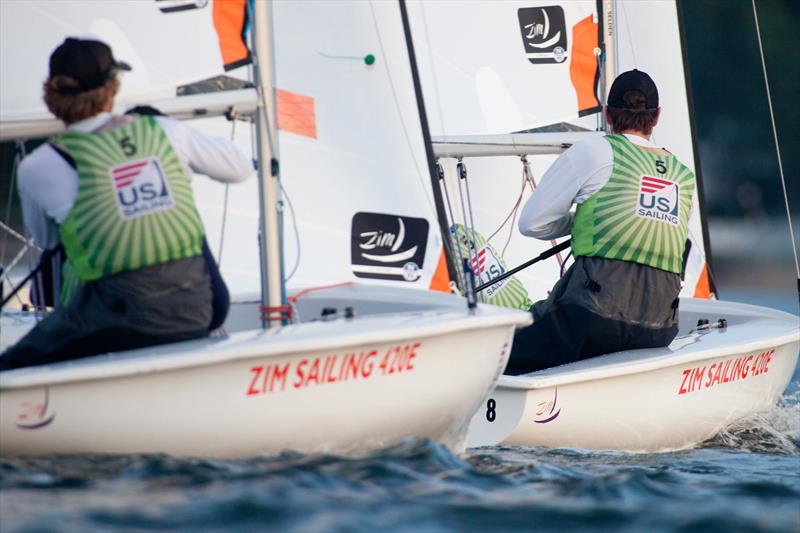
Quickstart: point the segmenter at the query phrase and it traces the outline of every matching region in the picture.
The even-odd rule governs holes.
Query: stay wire
[[[9,264],[7,268],[2,270],[2,275],[0,275],[0,279],[2,279],[8,282],[9,286],[13,288],[14,285],[10,276],[10,273],[13,269],[20,261],[25,255],[28,250],[28,247],[23,247],[17,254]],[[14,294],[21,307],[24,303],[19,295],[19,291],[16,291]]]
[[[798,255],[793,228],[792,218],[788,198],[788,194],[784,174],[775,118],[774,115],[773,106],[765,59],[759,22],[755,0],[752,0],[752,4],[761,60],[761,64],[763,72],[769,108],[771,123],[776,151],[787,217],[797,277],[800,285],[800,260],[798,260]]]
[[[526,178],[523,171],[521,186],[520,192],[514,204],[506,217],[503,221],[498,227],[486,240],[489,242],[501,231],[512,217],[512,216],[516,217],[516,213],[521,202],[524,194]],[[513,223],[512,226],[513,229]]]
[[[219,248],[217,258],[217,266],[221,267],[224,245],[226,226],[229,201],[229,184],[225,182],[224,189],[223,210],[220,231],[220,235]],[[231,141],[235,142],[236,120],[235,113],[233,113],[231,131]]]
[[[475,239],[474,227],[470,227],[467,215],[467,203],[465,202],[464,193],[462,185],[462,170],[464,176],[463,180],[466,181],[466,167],[463,162],[463,160],[459,158],[457,165],[457,174],[456,178],[458,187],[465,236],[467,240],[467,252],[470,268],[475,269],[474,267],[478,265],[477,248],[477,243]],[[469,238],[470,234],[472,235],[471,246],[469,246]]]
[[[473,240],[473,244],[475,245],[475,250],[476,262],[477,260],[477,243],[475,231],[475,225],[472,205],[471,202],[471,195],[469,187],[468,174],[466,165],[462,161],[463,177],[464,183],[467,202],[467,208],[469,216],[469,222]]]
[[[438,160],[436,161],[437,169],[441,169],[440,189],[443,189],[444,195],[449,217],[450,228],[453,228],[456,223],[456,218],[455,220],[453,209],[448,190],[444,168]],[[459,258],[462,257],[461,247],[457,232],[454,235],[453,231],[449,231],[451,241],[455,241],[455,247]],[[462,291],[466,288],[465,279],[463,279],[460,264],[455,270],[458,278],[458,282]]]
[[[521,159],[523,163],[523,172],[530,187],[532,194],[536,189],[537,185],[530,169],[530,166],[526,156],[522,156]],[[555,255],[561,271],[563,271],[566,260],[562,256],[560,252],[555,254]],[[550,242],[552,246],[556,246],[558,244],[555,239],[551,239]]]
[[[401,109],[395,86],[388,63],[388,56],[385,51],[377,18],[372,0],[370,0],[369,5],[376,35],[383,60],[383,64],[391,91],[394,103],[395,110],[402,129],[411,158],[417,171],[415,172],[424,192],[431,189],[425,185],[423,177],[424,173],[418,171],[428,166],[420,166],[419,162],[414,151],[413,145]],[[424,194],[425,197],[432,211],[435,213],[436,209],[429,194]]]
[[[290,214],[292,218],[292,224],[294,231],[297,252],[296,255],[295,263],[290,272],[285,279],[287,283],[293,276],[296,272],[299,266],[301,257],[301,244],[295,211],[289,195],[281,183],[280,188],[283,195],[289,208]]]
[[[441,134],[446,136],[447,132],[443,118],[443,111],[438,83],[437,69],[435,68],[435,64],[433,56],[430,36],[425,9],[426,4],[423,2],[419,4],[422,12],[422,21],[427,45],[427,50],[428,60],[432,68],[432,78],[437,107],[439,122],[440,124]]]
[[[1,220],[10,222],[11,210],[13,205],[14,191],[19,163],[21,162],[21,154],[24,149],[24,145],[20,149],[21,140],[16,146],[10,178],[8,195],[4,218]],[[0,265],[4,264],[7,247],[8,234],[7,233],[3,235],[2,249],[0,251]]]

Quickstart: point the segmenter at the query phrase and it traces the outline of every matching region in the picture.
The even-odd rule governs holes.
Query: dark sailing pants
[[[677,300],[681,282],[677,275],[647,266],[627,262],[591,257],[578,257],[575,263],[554,287],[547,300],[537,302],[531,309],[534,319],[533,324],[516,332],[506,374],[518,375],[621,350],[667,346],[678,333],[677,312]]]
[[[14,346],[0,356],[0,370],[45,364],[113,351],[119,351],[207,336],[212,317],[212,300],[211,279],[204,257],[198,256],[129,272],[123,273],[79,286],[69,304],[52,312]]]

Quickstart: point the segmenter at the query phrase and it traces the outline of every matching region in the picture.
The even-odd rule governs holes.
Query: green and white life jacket
[[[152,116],[141,116],[120,127],[93,133],[68,131],[52,141],[68,153],[74,161],[79,180],[78,194],[74,206],[58,229],[68,259],[63,277],[62,302],[66,301],[77,280],[85,282],[201,254],[204,230],[200,217],[195,206],[190,182],[175,151],[162,128]]]
[[[467,229],[462,225],[456,224],[451,227],[451,234],[454,240],[454,252],[460,254],[459,269],[464,258],[470,260],[476,280],[476,285],[484,284],[506,272],[508,269],[503,259],[479,232],[475,231],[473,241],[473,231]],[[532,303],[524,286],[520,281],[512,276],[493,284],[480,293],[481,301],[503,307],[527,310],[531,307]]]
[[[633,262],[680,274],[695,186],[695,175],[672,154],[661,155],[642,149],[621,135],[606,135],[606,139],[612,147],[614,162],[611,177],[602,188],[577,207],[572,230],[572,251],[574,256],[594,256]]]

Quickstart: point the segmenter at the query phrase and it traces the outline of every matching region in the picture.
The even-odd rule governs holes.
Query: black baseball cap
[[[624,109],[634,109],[635,107],[629,105],[625,102],[624,97],[626,93],[633,91],[639,92],[646,98],[646,109],[654,109],[659,107],[659,100],[657,87],[652,79],[647,73],[634,69],[619,75],[613,82],[609,93],[607,105],[610,107]]]
[[[78,82],[78,87],[62,88],[58,91],[65,94],[74,94],[94,89],[103,85],[120,70],[130,71],[131,67],[126,63],[118,61],[114,58],[110,47],[106,44],[97,40],[73,38],[69,37],[51,53],[49,64],[50,77],[61,75],[69,77]]]

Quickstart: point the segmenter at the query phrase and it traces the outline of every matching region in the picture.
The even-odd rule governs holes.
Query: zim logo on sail
[[[109,173],[120,215],[123,220],[129,220],[157,212],[171,209],[175,206],[175,202],[158,159],[152,157],[140,160],[128,162],[112,167]]]
[[[353,216],[351,234],[351,258],[352,270],[355,276],[365,278],[382,279],[413,282],[421,277],[427,243],[429,225],[427,219],[379,213],[358,212]]]
[[[561,6],[538,7],[520,8],[517,12],[525,53],[532,64],[548,63],[563,63],[567,57],[567,35],[564,11]]]
[[[679,225],[680,193],[680,187],[678,183],[670,180],[645,175],[641,175],[636,208],[636,215],[643,218],[653,219],[671,224],[675,226]]]

